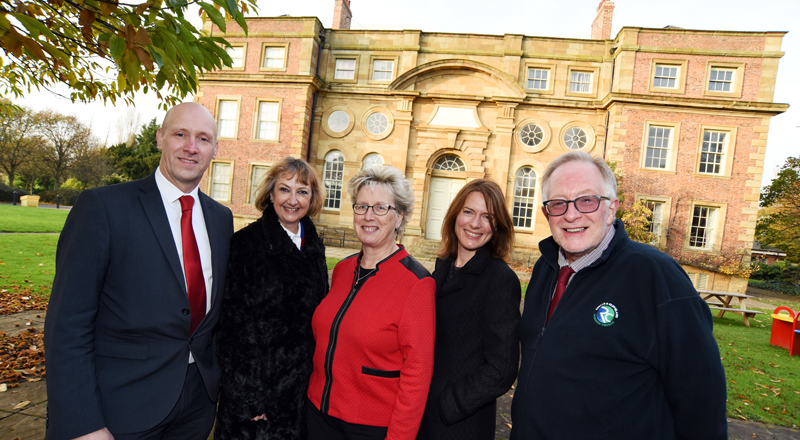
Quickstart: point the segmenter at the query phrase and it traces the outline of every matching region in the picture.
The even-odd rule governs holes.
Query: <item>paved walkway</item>
[[[45,432],[46,410],[47,399],[44,380],[36,382],[24,383],[0,393],[0,439],[43,440]],[[800,430],[729,419],[729,440],[765,439],[774,440],[785,440],[800,439]],[[0,331],[4,331],[11,335],[19,334],[31,326],[40,331],[43,329],[45,311],[28,311],[11,315],[0,315]],[[514,388],[498,400],[496,439],[508,439],[510,431],[510,407]],[[336,258],[344,258],[358,252],[354,249],[328,248],[325,256]],[[434,261],[422,260],[421,263],[432,272]]]

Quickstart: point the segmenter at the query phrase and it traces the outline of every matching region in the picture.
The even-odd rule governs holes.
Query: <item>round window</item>
[[[377,112],[371,114],[367,119],[366,124],[368,132],[374,135],[380,135],[384,133],[388,128],[389,122],[387,117],[383,113]]]
[[[578,127],[570,127],[564,134],[563,140],[565,145],[572,150],[580,150],[584,148],[587,144],[587,137],[586,133],[582,128]]]
[[[348,114],[342,110],[334,110],[328,117],[327,124],[329,128],[333,131],[338,133],[346,130],[350,122]]]
[[[531,123],[524,125],[520,132],[520,140],[526,145],[531,147],[535,147],[539,145],[544,138],[544,130],[538,124]]]

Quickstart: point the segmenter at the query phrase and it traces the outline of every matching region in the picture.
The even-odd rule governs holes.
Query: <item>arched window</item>
[[[545,136],[544,129],[543,131],[542,127],[535,123],[528,123],[522,127],[519,133],[520,139],[524,144],[530,147],[536,147],[540,145],[543,140]]]
[[[367,169],[375,167],[379,167],[384,165],[384,161],[381,155],[377,153],[368,153],[364,158],[362,164],[362,169]]]
[[[535,214],[535,206],[536,172],[530,167],[524,167],[517,170],[514,188],[513,214],[514,227],[531,228]]]
[[[448,171],[466,171],[466,168],[463,162],[458,156],[452,155],[444,155],[435,162],[433,166],[433,170]]]
[[[338,210],[341,203],[344,169],[344,158],[341,152],[337,151],[331,151],[325,157],[325,161],[323,173],[323,183],[327,194],[324,204],[324,208]]]

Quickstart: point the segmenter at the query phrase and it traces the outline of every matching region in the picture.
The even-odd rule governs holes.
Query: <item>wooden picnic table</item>
[[[764,312],[746,309],[746,299],[754,296],[729,292],[714,291],[702,289],[696,290],[705,301],[712,300],[709,304],[710,309],[719,311],[717,317],[721,319],[726,311],[737,313],[742,315],[745,326],[750,327],[748,316],[754,316],[757,314],[763,314]],[[738,301],[739,308],[731,307],[730,304],[735,297]]]

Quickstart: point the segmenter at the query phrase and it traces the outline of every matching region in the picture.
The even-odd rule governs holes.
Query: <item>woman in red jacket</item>
[[[424,408],[433,368],[435,320],[434,298],[435,284],[428,271],[396,243],[412,215],[413,193],[410,183],[399,170],[391,167],[377,167],[360,171],[347,185],[353,204],[355,233],[362,244],[362,251],[340,262],[334,270],[330,292],[317,308],[311,321],[316,344],[308,393],[308,420],[309,440],[368,439],[411,440],[416,437]]]

